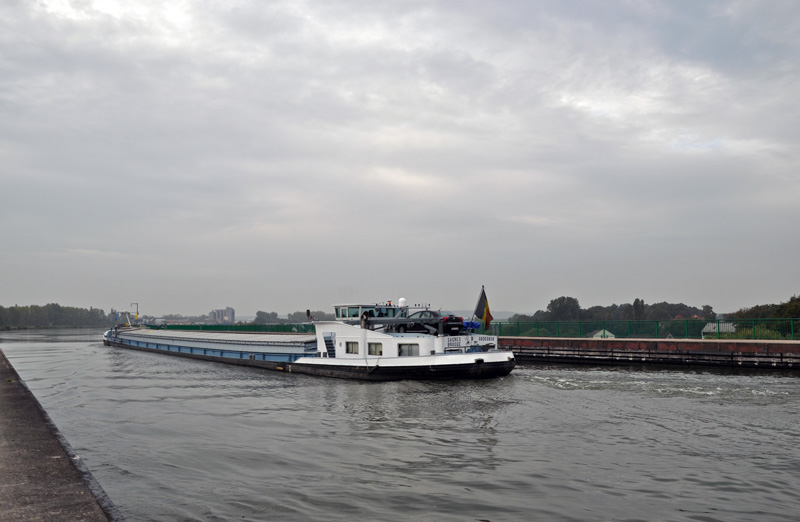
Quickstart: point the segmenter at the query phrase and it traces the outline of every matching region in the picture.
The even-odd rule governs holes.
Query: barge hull
[[[513,370],[515,363],[513,359],[509,361],[429,366],[418,366],[368,367],[352,365],[316,365],[299,362],[289,364],[289,371],[311,375],[372,381],[392,381],[408,379],[415,380],[489,379],[506,376]]]
[[[359,365],[320,365],[297,362],[261,360],[246,358],[221,357],[196,353],[173,351],[137,346],[107,340],[103,343],[108,346],[221,363],[260,368],[269,370],[318,376],[369,381],[393,381],[409,379],[418,380],[486,379],[507,376],[515,367],[515,360],[466,364],[427,366],[417,366],[367,367]]]

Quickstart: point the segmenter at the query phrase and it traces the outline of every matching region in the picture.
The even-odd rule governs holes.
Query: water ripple
[[[481,520],[793,520],[799,511],[800,459],[796,453],[800,415],[800,380],[790,375],[521,366],[507,378],[478,382],[420,382],[364,383],[291,375],[104,347],[90,334],[40,332],[0,336],[3,350],[128,520],[391,520],[414,521]]]

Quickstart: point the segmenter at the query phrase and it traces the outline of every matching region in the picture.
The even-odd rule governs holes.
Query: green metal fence
[[[295,324],[247,324],[225,325],[202,324],[186,325],[156,325],[150,327],[157,329],[182,330],[230,332],[255,332],[278,333],[304,333],[315,334],[314,325],[309,323],[297,323]]]
[[[573,321],[551,322],[491,322],[490,334],[502,336],[558,337],[586,338],[590,337],[603,338],[647,338],[706,339],[747,339],[770,340],[800,340],[800,319],[745,319],[741,320],[685,320],[663,321]]]

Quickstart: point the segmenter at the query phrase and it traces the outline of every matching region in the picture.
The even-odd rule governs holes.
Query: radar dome
[[[407,306],[407,302],[406,299],[401,297],[401,298],[398,299],[398,303],[397,301],[399,307],[405,307]]]

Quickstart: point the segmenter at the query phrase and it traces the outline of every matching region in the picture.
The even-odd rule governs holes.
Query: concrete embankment
[[[0,350],[0,521],[42,521],[46,520],[93,521],[121,520],[121,517],[89,472],[79,461],[66,441]]]
[[[513,350],[518,363],[552,363],[610,365],[649,365],[694,366],[783,370],[800,370],[800,341],[736,340],[616,339],[501,337],[498,342],[501,348]]]

